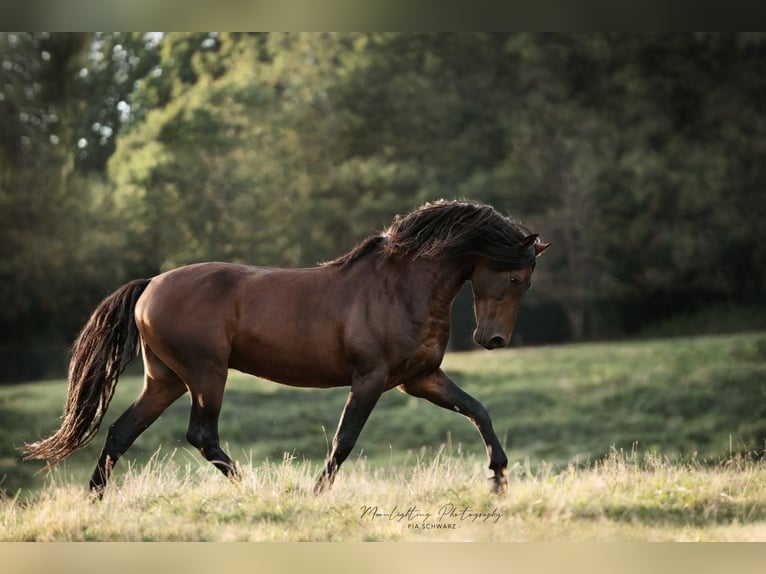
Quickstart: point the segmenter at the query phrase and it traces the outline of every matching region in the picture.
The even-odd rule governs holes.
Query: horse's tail
[[[96,309],[74,343],[69,369],[69,387],[60,427],[53,435],[40,441],[25,445],[22,450],[26,459],[42,459],[48,461],[48,467],[54,466],[74,451],[90,442],[98,431],[115,389],[119,376],[138,353],[139,335],[134,316],[135,305],[151,280],[140,279],[128,283],[103,300]]]

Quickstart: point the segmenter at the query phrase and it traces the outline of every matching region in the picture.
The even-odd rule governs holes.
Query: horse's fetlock
[[[189,428],[186,435],[186,438],[189,443],[196,448],[201,450],[204,446],[204,440],[203,433],[199,429],[193,428]]]

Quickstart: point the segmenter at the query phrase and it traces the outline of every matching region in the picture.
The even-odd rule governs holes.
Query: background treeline
[[[546,342],[663,333],[742,329],[766,326],[762,301],[766,279],[763,217],[766,211],[766,36],[759,34],[332,34],[116,34],[1,33],[0,38],[0,381],[56,375],[65,363],[65,349],[98,300],[125,281],[196,261],[217,259],[280,266],[308,266],[345,252],[359,239],[425,201],[441,197],[478,199],[513,214],[554,245],[539,268],[518,328],[519,341]],[[470,347],[470,292],[457,301],[454,347]]]

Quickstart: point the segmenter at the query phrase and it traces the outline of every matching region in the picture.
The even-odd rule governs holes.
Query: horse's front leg
[[[384,378],[372,375],[354,381],[346,401],[332,445],[332,450],[314,489],[315,494],[322,493],[331,487],[339,468],[351,452],[371,412],[382,393]]]
[[[485,407],[453,382],[444,372],[439,369],[425,377],[413,380],[401,385],[399,389],[410,395],[426,399],[440,407],[460,413],[470,419],[478,429],[484,441],[490,463],[489,468],[495,473],[491,478],[494,491],[500,493],[507,491],[507,457],[494,431],[490,417]]]

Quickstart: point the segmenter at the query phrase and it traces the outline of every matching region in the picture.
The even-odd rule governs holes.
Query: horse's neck
[[[370,258],[359,262],[347,272],[325,267],[335,273],[341,273],[353,286],[354,290],[358,290],[360,281],[369,285],[368,293],[373,293],[381,289],[388,293],[409,298],[407,305],[415,320],[427,320],[428,318],[449,320],[453,300],[470,276],[473,266],[462,265],[449,261],[437,261],[420,258],[413,260],[403,258],[398,255],[383,259]]]
[[[447,319],[451,313],[452,303],[460,290],[470,276],[470,271],[466,266],[446,261],[423,261],[413,262],[413,271],[422,283],[424,291],[428,298],[429,314],[435,316],[444,315]]]

